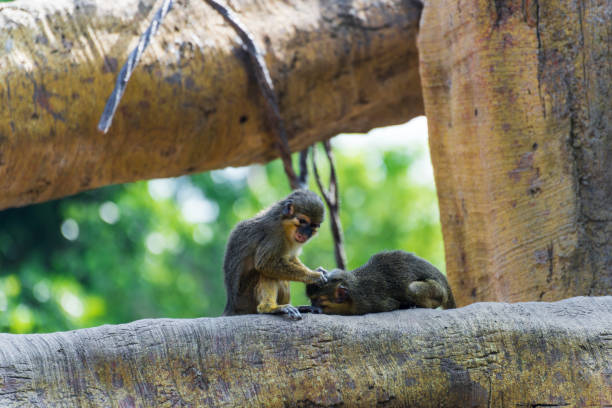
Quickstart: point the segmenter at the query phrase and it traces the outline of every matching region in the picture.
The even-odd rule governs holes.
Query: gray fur
[[[313,223],[321,224],[324,214],[324,209],[322,201],[315,193],[308,190],[296,190],[280,201],[267,208],[252,218],[238,223],[230,234],[226,248],[223,268],[227,299],[224,315],[231,315],[257,313],[257,304],[254,293],[255,287],[264,270],[268,273],[279,273],[279,279],[293,280],[296,271],[289,268],[280,258],[289,251],[288,244],[284,237],[281,222],[286,216],[282,213],[288,204],[292,204],[296,213],[300,213],[308,215]],[[299,276],[294,280],[301,280]]]
[[[307,294],[311,299],[322,293],[331,293],[328,287],[336,287],[339,283],[348,288],[349,295],[354,305],[354,314],[360,314],[389,311],[403,308],[420,307],[428,307],[429,301],[437,302],[445,309],[456,307],[454,299],[446,278],[437,268],[427,261],[413,254],[399,250],[384,252],[373,255],[366,264],[352,271],[347,271],[336,269],[330,272],[328,276],[328,283],[324,285],[307,285]],[[418,294],[409,287],[412,282],[419,282],[419,285],[413,285],[413,289],[419,287]]]

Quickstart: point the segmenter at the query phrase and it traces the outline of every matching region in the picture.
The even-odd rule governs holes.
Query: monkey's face
[[[285,208],[283,214],[284,219],[282,221],[287,240],[292,243],[302,244],[315,235],[321,225],[308,215],[300,212],[296,212],[292,203],[288,203]]]
[[[287,240],[292,243],[301,244],[305,243],[309,239],[318,232],[319,224],[311,222],[310,218],[306,215],[297,212],[293,217],[286,219],[282,221]]]
[[[350,294],[349,285],[342,277],[343,271],[335,268],[328,276],[328,282],[320,285],[316,284],[310,284],[306,286],[306,295],[310,298],[312,306],[319,307],[326,314],[332,314],[349,315],[354,314],[353,309],[353,302]]]

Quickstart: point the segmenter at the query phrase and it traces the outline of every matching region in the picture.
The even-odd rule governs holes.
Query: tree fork
[[[228,166],[268,161],[278,156],[274,138],[266,127],[261,95],[247,66],[248,58],[233,28],[204,1],[177,1],[161,26],[131,78],[108,135],[99,134],[95,127],[118,71],[159,5],[155,0],[126,0],[120,8],[102,0],[83,3],[68,1],[20,0],[0,5],[0,78],[0,190],[0,209],[43,201],[114,183],[178,175]],[[230,2],[265,54],[287,127],[290,151],[297,151],[341,132],[361,132],[380,126],[403,122],[423,113],[416,44],[420,5],[402,0],[362,0],[344,3],[332,0],[234,0]]]

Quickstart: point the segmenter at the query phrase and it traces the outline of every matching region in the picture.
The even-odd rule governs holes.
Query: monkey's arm
[[[260,262],[255,261],[255,268],[264,276],[281,280],[286,280],[303,282],[307,284],[318,283],[325,283],[327,280],[323,273],[311,270],[305,266],[295,257],[288,257],[286,256],[273,259],[263,260]]]
[[[289,254],[282,240],[282,236],[277,237],[270,237],[266,240],[261,242],[255,251],[254,258],[254,268],[261,274],[266,277],[280,280],[299,281],[307,284],[325,282],[326,278],[323,273],[313,271],[302,264],[296,256]]]

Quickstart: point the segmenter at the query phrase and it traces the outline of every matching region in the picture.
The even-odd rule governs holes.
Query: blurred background
[[[276,160],[266,165],[232,168],[175,178],[153,180],[107,187],[55,201],[0,212],[0,331],[18,333],[61,331],[104,324],[117,324],[144,318],[188,318],[220,315],[225,305],[222,265],[225,244],[230,231],[238,221],[250,217],[290,192],[280,161]],[[444,271],[444,256],[437,200],[428,148],[426,118],[420,117],[402,125],[376,129],[365,135],[340,135],[332,139],[341,197],[340,214],[344,232],[348,266],[352,269],[362,265],[373,253],[390,249],[404,249],[425,258]],[[324,222],[318,235],[306,245],[300,259],[309,267],[335,268],[329,222]],[[292,301],[293,305],[308,304],[303,284],[292,283]],[[323,176],[328,173],[323,151],[318,150],[319,167]],[[311,176],[311,189],[318,191]]]

